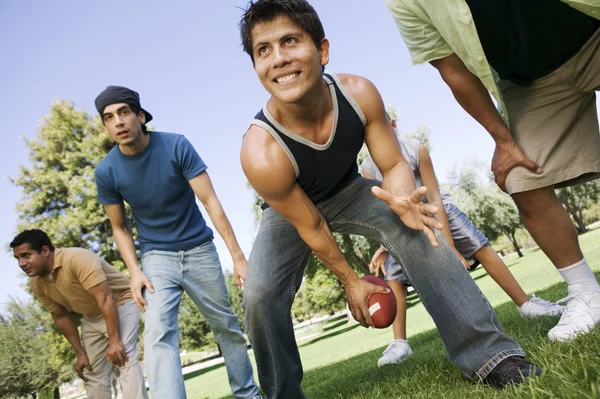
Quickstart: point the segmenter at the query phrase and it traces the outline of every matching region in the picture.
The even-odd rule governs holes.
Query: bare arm
[[[515,142],[513,136],[497,111],[487,90],[478,77],[472,74],[455,53],[446,57],[429,62],[439,71],[442,78],[451,90],[458,103],[466,111],[486,129],[496,143],[496,148],[492,162],[492,167],[497,183],[503,190],[506,176],[510,170],[516,166],[522,166],[536,173],[543,172],[535,163],[527,158],[523,151]]]
[[[83,374],[83,369],[86,368],[90,371],[92,371],[91,365],[81,342],[76,323],[68,310],[64,307],[59,305],[51,314],[59,331],[68,341],[74,349],[77,356],[76,367],[76,371],[82,380],[86,380]]]
[[[357,102],[366,117],[365,136],[365,141],[373,160],[383,175],[382,187],[373,187],[372,192],[380,199],[385,201],[393,212],[397,214],[405,225],[410,228],[423,231],[434,247],[439,245],[432,229],[442,229],[441,224],[434,218],[429,215],[438,212],[436,207],[430,204],[424,204],[419,200],[428,190],[424,187],[420,187],[415,190],[414,173],[402,154],[392,126],[385,114],[385,109],[380,94],[372,83],[365,78],[349,75],[338,75]]]
[[[419,173],[423,183],[427,188],[427,192],[426,196],[428,203],[435,205],[440,210],[435,216],[443,225],[442,232],[448,243],[453,247],[454,247],[453,239],[450,230],[447,216],[440,192],[438,183],[430,156],[425,146],[421,144],[419,146]]]
[[[240,247],[230,223],[214,190],[208,172],[204,172],[188,181],[195,194],[202,203],[215,227],[220,235],[223,239],[232,257],[234,264],[234,273],[238,283],[238,288],[242,286],[247,274],[247,262],[244,254]]]
[[[154,292],[153,288],[149,280],[141,270],[136,255],[134,242],[130,231],[126,221],[124,204],[115,204],[103,205],[111,224],[113,233],[113,237],[121,255],[129,271],[131,282],[131,288],[133,300],[143,313],[147,304],[142,295],[142,290],[144,287],[150,290],[150,292]]]
[[[276,142],[261,128],[252,126],[245,136],[242,148],[241,159],[243,169],[250,183],[255,189],[273,209],[282,215],[298,232],[301,238],[336,276],[345,287],[349,306],[354,317],[364,326],[373,324],[368,311],[367,299],[373,292],[385,292],[383,288],[367,283],[359,278],[352,268],[347,263],[325,219],[301,188],[297,183],[294,170],[286,155]]]
[[[107,356],[110,361],[119,367],[123,366],[127,360],[125,349],[120,337],[119,330],[119,316],[117,307],[111,290],[106,280],[87,290],[95,299],[101,311],[106,324],[109,341],[109,346],[107,352]]]
[[[438,183],[430,156],[425,146],[421,144],[419,147],[419,173],[424,184],[428,189],[426,196],[428,202],[437,206],[439,210],[435,217],[443,224],[442,231],[443,235],[465,267],[468,268],[468,264],[461,254],[456,249],[450,229],[449,222],[442,199]]]

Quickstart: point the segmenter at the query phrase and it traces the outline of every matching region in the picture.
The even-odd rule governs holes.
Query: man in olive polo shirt
[[[110,399],[112,364],[120,368],[119,377],[125,399],[147,398],[142,368],[137,358],[136,343],[140,312],[133,302],[128,277],[90,251],[82,248],[55,248],[45,232],[36,229],[23,231],[14,238],[10,245],[21,269],[30,277],[29,284],[33,293],[51,314],[59,330],[67,339],[77,353],[76,371],[85,382],[86,393],[89,399]],[[81,331],[81,342],[76,324],[69,311],[82,314]]]

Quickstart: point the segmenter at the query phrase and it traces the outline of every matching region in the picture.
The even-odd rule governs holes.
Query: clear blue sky
[[[255,231],[251,209],[252,197],[239,163],[241,138],[255,114],[267,100],[267,94],[256,77],[249,58],[241,49],[237,25],[245,0],[145,2],[102,1],[98,2],[68,0],[54,2],[0,1],[0,52],[2,59],[0,70],[0,138],[0,194],[0,266],[3,277],[0,281],[0,305],[6,302],[9,295],[28,298],[21,286],[26,280],[9,252],[3,249],[15,233],[17,218],[14,208],[21,198],[21,191],[7,180],[5,176],[17,176],[19,165],[28,165],[28,151],[20,136],[34,138],[40,120],[48,111],[53,98],[69,99],[88,112],[95,112],[93,102],[96,95],[109,84],[129,86],[141,94],[142,106],[154,114],[152,125],[158,130],[180,133],[188,137],[208,166],[208,170],[246,256],[250,252]],[[402,132],[410,132],[423,122],[432,128],[433,159],[438,176],[442,181],[454,164],[474,154],[487,161],[491,158],[493,143],[485,131],[459,107],[435,70],[427,65],[413,67],[404,44],[383,1],[346,0],[342,1],[314,0],[313,4],[320,16],[331,44],[330,71],[358,74],[371,79],[378,87],[385,101],[396,106],[400,116],[399,125]],[[224,268],[231,268],[230,256],[219,236],[215,240]]]

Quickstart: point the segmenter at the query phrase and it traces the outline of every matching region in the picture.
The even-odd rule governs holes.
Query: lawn
[[[463,377],[450,361],[432,321],[420,303],[408,309],[408,327],[409,341],[415,354],[402,364],[380,369],[375,366],[378,358],[392,338],[391,329],[377,330],[363,328],[342,318],[329,321],[322,326],[323,333],[300,343],[300,351],[305,371],[303,386],[307,398],[350,398],[361,399],[382,398],[513,398],[600,398],[600,328],[570,343],[553,343],[547,340],[546,334],[559,318],[547,318],[534,320],[522,319],[506,294],[480,268],[472,273],[473,278],[495,308],[506,332],[514,337],[523,347],[531,359],[543,368],[543,375],[520,386],[501,391],[482,385],[474,384]],[[510,256],[505,259],[511,270],[526,292],[555,301],[567,295],[566,286],[545,255],[540,250],[533,250],[521,258]],[[215,366],[186,375],[186,389],[189,399],[230,397],[224,365]],[[600,228],[579,237],[585,255],[600,278]]]

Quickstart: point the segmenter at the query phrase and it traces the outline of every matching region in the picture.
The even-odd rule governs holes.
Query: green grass
[[[353,398],[357,399],[420,398],[588,398],[600,398],[600,329],[569,343],[554,343],[547,340],[546,334],[559,318],[522,319],[506,294],[480,269],[471,274],[496,310],[505,331],[516,339],[528,353],[528,357],[544,369],[541,377],[502,391],[466,380],[450,361],[432,321],[420,303],[408,309],[408,329],[409,341],[415,353],[401,365],[378,369],[375,362],[392,338],[391,329],[378,330],[364,329],[354,323],[343,323],[342,319],[331,320],[321,326],[322,334],[299,344],[304,368],[303,390],[308,398]],[[522,258],[511,256],[504,259],[526,292],[554,301],[566,296],[566,286],[545,255],[540,250],[532,250]],[[224,365],[218,365],[186,376],[186,388],[189,399],[230,397]],[[580,236],[580,242],[588,261],[600,277],[600,229]]]

